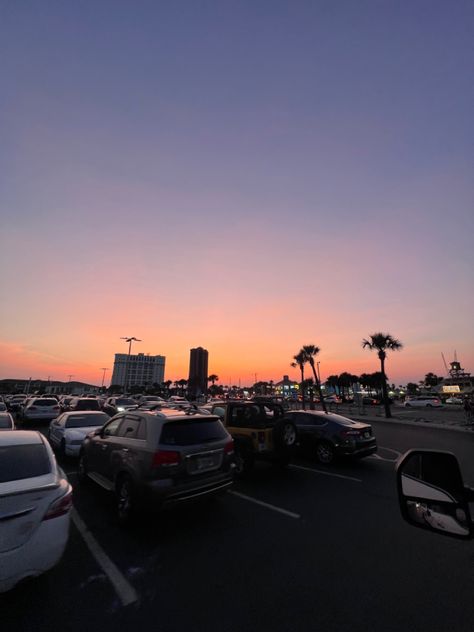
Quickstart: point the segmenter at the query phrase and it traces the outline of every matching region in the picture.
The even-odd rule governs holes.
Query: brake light
[[[161,450],[154,453],[152,467],[158,467],[163,466],[167,467],[174,466],[178,465],[181,459],[180,453],[175,451]]]
[[[43,521],[51,519],[67,514],[72,507],[72,488],[70,487],[68,492],[50,505],[46,513],[43,518]]]
[[[224,446],[224,453],[228,455],[230,455],[234,454],[234,442],[235,441],[231,440]]]
[[[341,431],[341,436],[344,438],[358,436],[360,436],[360,431],[358,430],[343,430],[345,431]]]

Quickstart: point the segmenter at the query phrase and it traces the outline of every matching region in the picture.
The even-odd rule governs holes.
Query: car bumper
[[[227,472],[205,478],[177,485],[172,479],[162,479],[146,484],[144,491],[145,496],[154,503],[161,505],[168,505],[179,504],[184,502],[197,501],[204,498],[223,493],[233,485],[233,476],[231,472]]]
[[[363,445],[357,444],[352,446],[342,445],[337,446],[337,453],[342,456],[349,456],[357,458],[361,458],[373,454],[377,452],[377,445],[375,441],[367,445]]]
[[[69,533],[70,513],[41,523],[33,536],[24,545],[9,551],[0,553],[0,593],[8,591],[23,579],[40,575],[54,567],[61,559],[68,541]]]
[[[56,412],[38,413],[26,413],[24,412],[22,416],[24,421],[50,421],[55,418],[60,414],[60,410]]]

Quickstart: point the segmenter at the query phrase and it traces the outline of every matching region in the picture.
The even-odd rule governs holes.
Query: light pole
[[[102,389],[104,386],[105,378],[106,370],[107,372],[108,368],[101,368],[102,372],[103,370],[102,385]]]
[[[127,386],[129,369],[129,365],[131,352],[132,342],[134,341],[138,342],[143,340],[134,337],[121,337],[120,339],[124,340],[129,343],[128,355],[125,370],[124,382],[124,386],[125,394],[127,391]]]

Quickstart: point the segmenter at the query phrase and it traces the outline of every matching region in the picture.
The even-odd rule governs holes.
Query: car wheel
[[[78,469],[78,479],[81,484],[86,484],[89,480],[89,479],[87,475],[87,468],[86,463],[85,456],[83,451],[82,450],[79,456]]]
[[[285,448],[289,448],[293,447],[296,443],[297,439],[297,432],[296,427],[293,422],[286,420],[281,420],[275,425],[274,432],[274,440],[277,445]]]
[[[235,474],[239,477],[243,477],[249,474],[252,470],[254,465],[254,461],[253,456],[248,449],[243,446],[235,445],[234,452]]]
[[[426,404],[427,409],[428,408],[431,408],[433,406],[430,404]]]
[[[330,443],[325,441],[317,442],[316,449],[316,457],[320,464],[329,465],[334,461],[335,456],[335,452],[334,448]]]
[[[405,407],[411,407],[411,404],[407,403],[405,403]]]
[[[120,524],[125,525],[130,524],[135,514],[135,493],[132,479],[128,475],[124,475],[119,478],[116,487],[117,511],[118,520]]]

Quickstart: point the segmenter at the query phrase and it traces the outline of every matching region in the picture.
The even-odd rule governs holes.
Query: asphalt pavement
[[[133,528],[123,529],[116,524],[113,501],[100,487],[77,485],[76,461],[63,462],[73,486],[76,517],[64,558],[52,572],[23,584],[0,598],[1,632],[49,630],[131,630],[151,627],[164,632],[189,629],[199,631],[241,630],[308,631],[420,630],[469,632],[474,628],[473,573],[473,544],[413,529],[403,521],[398,510],[394,466],[399,455],[409,448],[422,447],[452,450],[459,458],[467,482],[474,483],[474,433],[444,430],[428,422],[407,422],[403,419],[370,418],[380,447],[376,455],[359,461],[342,461],[327,469],[306,456],[298,455],[286,472],[267,464],[259,464],[251,477],[239,483],[221,499],[148,516]]]

